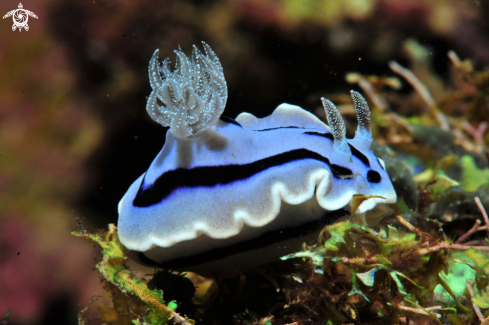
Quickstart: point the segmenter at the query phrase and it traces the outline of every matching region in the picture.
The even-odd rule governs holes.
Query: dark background
[[[150,119],[145,110],[146,98],[151,91],[147,75],[148,62],[155,49],[160,48],[160,58],[169,57],[174,62],[174,50],[180,45],[184,52],[190,53],[191,45],[206,41],[221,59],[230,94],[224,115],[235,118],[243,110],[263,118],[284,101],[314,112],[320,105],[319,97],[348,93],[351,88],[359,90],[345,81],[345,73],[355,71],[365,74],[392,75],[386,63],[391,60],[406,63],[403,45],[406,40],[414,39],[429,49],[435,71],[446,81],[448,70],[447,50],[455,50],[461,58],[471,58],[478,69],[489,65],[489,3],[485,1],[453,0],[321,0],[137,1],[22,1],[24,8],[35,13],[39,19],[29,18],[29,31],[12,31],[12,17],[0,21],[0,320],[10,308],[12,324],[76,324],[76,313],[87,304],[92,296],[103,295],[99,303],[110,303],[93,268],[97,254],[91,245],[69,235],[77,226],[75,219],[81,217],[84,227],[91,229],[106,228],[108,223],[117,223],[117,204],[129,186],[149,165],[164,143],[165,130]],[[18,1],[4,0],[0,5],[2,15],[17,8]],[[404,85],[400,92],[409,92],[411,87]]]

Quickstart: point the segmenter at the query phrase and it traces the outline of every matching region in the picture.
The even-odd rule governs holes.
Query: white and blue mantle
[[[151,59],[149,71],[153,91],[148,101],[147,111],[154,120],[165,126],[169,126],[165,144],[146,172],[133,183],[119,204],[119,237],[122,244],[131,251],[136,259],[142,262],[172,269],[193,270],[206,275],[231,273],[270,261],[299,249],[308,235],[317,233],[325,223],[331,222],[344,214],[354,195],[378,196],[364,201],[357,210],[358,214],[364,213],[380,203],[392,203],[396,201],[396,193],[381,161],[371,152],[370,115],[366,102],[360,94],[352,92],[359,119],[359,127],[354,139],[346,139],[344,123],[336,107],[328,100],[322,99],[331,128],[310,113],[297,106],[282,104],[268,117],[258,118],[248,113],[242,113],[234,120],[221,116],[227,97],[227,88],[219,61],[208,45],[204,43],[205,55],[195,48],[191,60],[177,50],[178,61],[174,73],[168,68],[168,59],[158,66],[158,51]],[[227,266],[230,272],[221,272]]]

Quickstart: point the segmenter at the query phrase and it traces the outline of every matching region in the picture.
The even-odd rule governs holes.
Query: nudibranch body
[[[396,202],[396,193],[381,161],[371,151],[370,113],[366,102],[359,93],[351,91],[359,122],[355,139],[346,139],[344,123],[338,110],[329,100],[322,98],[328,121],[329,127],[312,114],[297,106],[281,103],[269,117],[258,118],[248,113],[241,113],[235,120],[221,117],[227,98],[227,88],[220,62],[209,46],[204,43],[205,55],[194,46],[191,59],[178,50],[175,71],[170,71],[168,58],[158,65],[158,50],[154,53],[149,66],[150,83],[153,89],[147,104],[147,111],[154,121],[171,128],[167,131],[165,144],[146,172],[132,184],[119,204],[119,237],[122,244],[131,251],[134,258],[145,264],[176,270],[194,271],[207,276],[236,274],[248,268],[275,260],[282,256],[301,249],[303,243],[318,234],[323,225],[345,215],[354,195],[373,196],[362,203],[356,211],[359,215],[373,209],[376,205]]]

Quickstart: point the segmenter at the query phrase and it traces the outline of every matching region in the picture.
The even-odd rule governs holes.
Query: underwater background
[[[35,13],[39,18],[29,18],[29,30],[12,31],[12,17],[0,20],[0,318],[8,324],[77,324],[80,311],[96,298],[88,312],[99,313],[98,306],[111,306],[112,302],[95,267],[101,255],[92,245],[70,234],[81,226],[90,231],[107,228],[108,223],[117,223],[117,205],[131,183],[144,172],[163,145],[166,130],[151,120],[144,107],[151,89],[147,77],[148,62],[157,47],[161,56],[174,60],[173,50],[179,46],[188,54],[193,44],[206,41],[220,58],[228,84],[229,96],[224,115],[234,118],[241,112],[249,112],[259,117],[267,116],[282,102],[298,105],[325,119],[319,98],[324,96],[339,104],[348,104],[349,89],[366,90],[356,85],[360,79],[370,82],[396,115],[407,117],[412,125],[435,124],[424,115],[429,109],[410,83],[399,77],[387,64],[393,61],[411,69],[428,89],[441,112],[459,121],[461,128],[452,131],[464,150],[450,152],[456,156],[472,156],[478,170],[487,170],[487,122],[489,117],[487,73],[489,64],[489,2],[464,0],[281,0],[162,1],[98,0],[92,1],[29,0],[22,3],[24,8]],[[432,161],[447,156],[443,154],[433,156],[434,147],[449,140],[438,136],[429,154],[415,158],[413,152],[420,151],[419,142],[426,143],[435,136],[432,130],[416,133],[416,142],[389,120],[382,121],[382,110],[373,121],[380,125],[374,136],[382,146],[387,144],[405,153],[404,162],[413,174],[421,174]],[[455,200],[448,195],[428,212],[444,223],[447,236],[455,238],[470,229],[475,220],[457,221],[459,215],[481,215],[472,203],[449,206]],[[475,191],[489,182],[488,172],[480,172],[464,190]],[[418,205],[418,194],[406,188],[404,200],[409,207]],[[2,15],[18,7],[18,1],[5,0],[0,3]],[[351,113],[345,120],[351,136],[357,121]],[[457,74],[452,69],[457,61],[467,74]],[[422,174],[415,181],[419,184],[431,178]],[[487,210],[488,196],[481,198]],[[456,170],[447,181],[456,180]],[[459,59],[446,55],[451,50]],[[394,78],[378,80],[374,76]]]

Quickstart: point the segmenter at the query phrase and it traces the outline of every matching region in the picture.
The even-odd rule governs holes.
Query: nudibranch
[[[362,214],[381,204],[396,202],[396,194],[382,161],[374,155],[370,149],[372,138],[370,126],[370,111],[364,98],[356,91],[351,92],[358,118],[358,126],[354,139],[347,139],[345,126],[339,111],[331,101],[321,98],[329,126],[302,108],[288,104],[280,104],[269,117],[258,118],[248,113],[241,113],[235,120],[221,116],[227,100],[227,86],[219,59],[207,44],[203,43],[204,53],[194,46],[191,57],[187,57],[181,50],[176,50],[177,59],[175,70],[171,71],[169,58],[158,64],[158,49],[152,56],[149,66],[149,77],[152,90],[146,108],[152,119],[163,126],[168,127],[165,144],[146,172],[131,185],[119,204],[118,232],[121,243],[129,250],[132,257],[141,263],[174,270],[192,271],[208,276],[224,276],[238,273],[249,268],[275,260],[284,255],[300,250],[305,241],[315,238],[324,225],[346,215],[354,195],[373,196],[362,202],[355,213]]]

